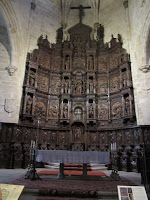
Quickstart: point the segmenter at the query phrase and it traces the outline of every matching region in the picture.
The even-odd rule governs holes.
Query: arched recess
[[[21,53],[21,45],[23,41],[22,40],[20,28],[14,9],[10,0],[6,0],[8,1],[0,1],[0,11],[1,15],[3,18],[6,25],[6,27],[8,35],[10,45],[9,46],[10,64],[11,65],[7,68],[9,75],[13,75],[13,74],[16,70],[18,68],[19,58],[18,53]]]
[[[71,150],[76,151],[84,151],[85,149],[86,144],[85,137],[85,125],[83,123],[79,122],[74,122],[71,126],[72,134],[71,149]]]

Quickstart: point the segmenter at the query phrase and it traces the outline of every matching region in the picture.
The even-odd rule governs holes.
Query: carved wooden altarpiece
[[[118,151],[118,168],[130,171],[140,171],[140,165],[138,164],[141,154],[141,149],[143,141],[143,134],[149,138],[149,132],[143,133],[142,129],[136,126],[136,120],[134,108],[134,101],[131,72],[130,57],[122,46],[122,37],[118,34],[117,39],[112,35],[110,43],[104,43],[104,27],[100,24],[97,30],[97,40],[91,38],[92,28],[80,22],[68,30],[69,38],[63,42],[63,29],[59,28],[57,32],[57,40],[56,44],[51,44],[46,37],[40,36],[37,42],[38,48],[28,54],[26,68],[22,100],[22,108],[20,114],[20,122],[16,125],[3,125],[2,137],[0,138],[2,146],[0,154],[0,158],[3,162],[3,166],[12,167],[25,167],[29,158],[29,151],[30,141],[35,139],[38,119],[40,119],[39,141],[38,145],[39,149],[47,149],[91,151],[93,150],[100,151],[109,151],[112,142],[116,142]]]

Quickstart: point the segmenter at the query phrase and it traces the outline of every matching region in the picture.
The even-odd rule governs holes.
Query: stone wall
[[[0,33],[0,50],[1,54],[0,65],[0,88],[1,92],[0,97],[0,121],[2,122],[17,123],[19,118],[20,105],[22,96],[22,89],[24,77],[26,56],[28,51],[34,48],[32,44],[36,44],[37,38],[42,34],[47,34],[50,39],[50,41],[54,42],[56,37],[56,30],[60,25],[60,11],[57,6],[58,1],[51,1],[47,0],[43,1],[36,1],[36,5],[29,0],[25,1],[21,0],[12,1],[8,0],[6,1],[0,1],[0,26],[4,29]]]
[[[149,35],[150,25],[150,1],[142,1],[130,0],[129,3],[128,12],[130,24],[129,23],[130,45],[130,51],[132,66],[132,73],[134,90],[135,102],[137,119],[137,123],[140,125],[145,125],[150,124],[150,107],[149,103],[150,95],[150,73],[149,69],[150,61],[147,57],[147,48],[149,48],[148,44],[149,38],[148,40]]]

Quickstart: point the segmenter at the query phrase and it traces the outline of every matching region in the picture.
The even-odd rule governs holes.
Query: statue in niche
[[[88,61],[88,68],[89,70],[93,70],[94,68],[94,61],[93,56],[89,56]]]
[[[127,87],[127,75],[126,71],[122,73],[122,86],[123,88]]]
[[[94,110],[92,104],[89,106],[89,118],[92,118],[93,120],[94,116]]]
[[[77,81],[76,88],[76,94],[82,94],[83,90],[82,85],[82,81],[80,79]]]
[[[112,109],[112,113],[113,117],[116,117],[114,118],[119,117],[121,116],[122,108],[121,103],[119,102],[117,102],[113,104]]]
[[[66,56],[65,59],[65,70],[70,70],[70,56]]]
[[[27,97],[26,110],[26,114],[30,114],[28,115],[32,114],[32,106],[33,100],[31,96],[29,94]]]
[[[68,94],[69,90],[69,80],[67,79],[65,79],[64,86],[64,93],[67,94]]]
[[[68,117],[68,106],[66,102],[63,107],[63,118],[67,119]]]
[[[130,113],[130,105],[129,96],[128,96],[126,97],[125,98],[125,114],[129,115]]]
[[[90,80],[89,83],[89,92],[91,95],[94,91],[94,85],[93,80]]]
[[[35,73],[34,72],[30,70],[29,81],[29,85],[33,87],[35,86]]]

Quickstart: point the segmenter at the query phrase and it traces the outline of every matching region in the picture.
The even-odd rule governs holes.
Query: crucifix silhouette
[[[71,7],[71,9],[79,9],[79,21],[80,19],[79,23],[82,23],[83,16],[85,15],[84,10],[85,9],[90,9],[92,7],[84,7],[81,5],[78,7]]]

